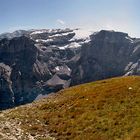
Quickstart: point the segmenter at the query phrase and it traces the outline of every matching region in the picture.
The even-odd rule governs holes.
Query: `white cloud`
[[[83,22],[83,19],[79,21],[74,24],[70,23],[72,24],[67,25],[68,27],[73,28],[82,28],[82,29],[94,32],[102,30],[113,30],[117,31],[124,32],[128,33],[131,37],[135,37],[140,38],[140,33],[137,27],[135,22],[130,18],[126,16],[126,18],[125,19],[121,18],[120,19],[114,18],[103,18],[97,19],[93,20],[95,19],[85,20]]]
[[[66,24],[65,21],[61,20],[62,19],[57,19],[57,23],[62,24],[60,25],[65,25]]]

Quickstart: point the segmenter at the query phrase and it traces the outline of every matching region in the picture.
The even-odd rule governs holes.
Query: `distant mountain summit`
[[[27,30],[29,31],[21,30],[10,33],[0,34],[0,108],[3,109],[27,103],[39,98],[52,92],[55,92],[67,87],[79,84],[106,78],[119,76],[134,75],[140,75],[140,39],[135,38],[131,38],[128,34],[120,32],[110,31],[103,30],[95,33],[90,32],[86,32],[80,29],[43,29],[39,30]]]

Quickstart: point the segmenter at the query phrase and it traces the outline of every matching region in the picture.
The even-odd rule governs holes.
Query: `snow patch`
[[[138,52],[140,51],[140,45],[139,45],[134,49],[133,53]]]
[[[74,38],[77,39],[85,39],[89,38],[89,37],[93,32],[91,30],[81,29],[76,29],[74,30],[75,34]]]
[[[58,72],[60,70],[60,66],[56,66],[55,68]]]
[[[68,66],[68,71],[72,71],[71,70]]]
[[[126,36],[125,38],[131,42],[132,44],[134,42],[133,39],[129,38],[131,37]]]
[[[53,41],[53,39],[49,39],[45,40],[41,39],[37,39],[34,41],[39,42],[44,42],[44,43]]]
[[[65,70],[66,69],[71,72],[71,69],[67,66],[56,66],[55,69],[57,71]]]
[[[73,42],[69,44],[64,46],[58,47],[59,49],[63,50],[67,48],[77,48],[81,47],[81,44],[76,42]]]
[[[128,71],[133,64],[133,62],[129,62],[127,66],[125,67],[125,71]]]
[[[32,32],[31,35],[44,33],[49,32],[49,30],[39,30]]]
[[[66,33],[60,33],[53,35],[49,36],[50,38],[57,37],[66,36],[70,34],[70,33],[74,33],[72,32],[68,32]]]
[[[64,45],[63,47],[57,47],[61,50],[65,50],[66,49]]]
[[[71,43],[69,46],[68,44],[68,48],[78,48],[82,46],[78,43],[76,42]]]

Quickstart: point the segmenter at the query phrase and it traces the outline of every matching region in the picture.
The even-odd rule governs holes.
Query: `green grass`
[[[8,116],[14,119],[19,119],[22,123],[21,125],[24,130],[29,132],[34,135],[39,133],[40,134],[45,135],[47,132],[57,139],[62,140],[124,140],[140,140],[140,77],[132,76],[130,77],[122,77],[105,80],[100,81],[81,85],[69,88],[61,91],[56,94],[51,95],[47,98],[36,102],[31,106],[24,106],[14,110],[11,110]]]

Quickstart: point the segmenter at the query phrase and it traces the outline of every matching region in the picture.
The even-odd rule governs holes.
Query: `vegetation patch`
[[[130,77],[121,77],[105,80],[94,82],[73,87],[66,89],[61,91],[56,94],[49,95],[49,97],[45,99],[33,103],[33,104],[13,109],[7,113],[7,117],[17,119],[21,122],[21,126],[24,131],[35,135],[39,134],[43,137],[39,139],[44,139],[47,133],[52,136],[59,140],[96,140],[140,140],[140,76],[132,76]]]

